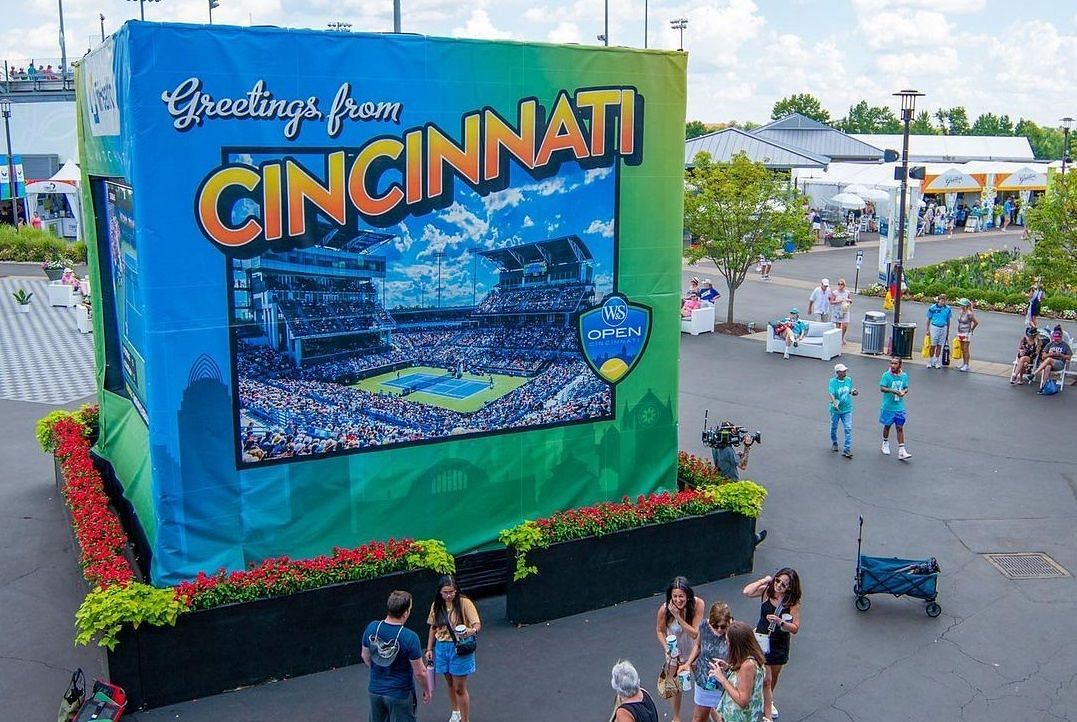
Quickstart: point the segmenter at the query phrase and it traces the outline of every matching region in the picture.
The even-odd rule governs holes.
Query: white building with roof
[[[1035,161],[1035,156],[1027,138],[1021,136],[909,135],[909,158],[911,163],[938,162],[963,163],[969,161],[1005,161],[1026,162]],[[903,138],[901,134],[853,134],[852,137],[877,148],[901,151]]]

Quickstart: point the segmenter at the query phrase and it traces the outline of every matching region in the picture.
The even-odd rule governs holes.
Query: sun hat
[[[839,363],[834,366],[834,370],[837,372],[848,372],[848,367],[841,363]]]

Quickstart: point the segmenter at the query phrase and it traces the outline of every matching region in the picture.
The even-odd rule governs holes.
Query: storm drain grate
[[[1047,555],[1043,553],[991,553],[982,555],[1004,575],[1012,579],[1045,579],[1071,576],[1068,571]]]

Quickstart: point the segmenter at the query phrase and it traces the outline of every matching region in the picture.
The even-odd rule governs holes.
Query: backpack
[[[393,663],[399,651],[399,637],[404,628],[402,624],[393,640],[383,640],[379,638],[380,627],[383,622],[379,622],[375,633],[370,636],[369,641],[370,656],[373,664],[384,667],[388,667]]]
[[[1059,393],[1060,389],[1058,382],[1053,379],[1048,379],[1042,388],[1039,393],[1043,395],[1053,395]]]

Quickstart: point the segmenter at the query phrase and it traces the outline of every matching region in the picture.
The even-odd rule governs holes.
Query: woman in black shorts
[[[764,719],[773,719],[779,716],[773,698],[781,672],[789,657],[791,635],[799,631],[801,589],[798,573],[793,568],[782,568],[772,576],[768,576],[744,586],[743,595],[761,598],[760,614],[756,629],[757,635],[766,635],[769,640],[769,652],[764,647],[766,663],[766,678],[764,688]]]

